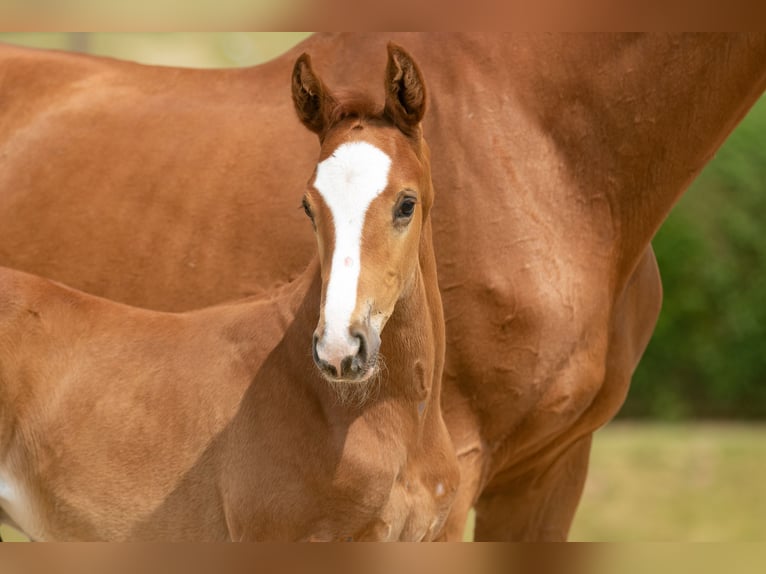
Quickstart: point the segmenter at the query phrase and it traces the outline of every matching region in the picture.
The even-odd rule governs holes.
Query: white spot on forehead
[[[332,213],[335,235],[335,244],[325,302],[325,337],[347,340],[351,317],[356,306],[357,290],[360,268],[360,256],[361,238],[366,213],[371,203],[387,187],[391,158],[385,153],[368,142],[351,142],[340,145],[331,156],[318,164],[314,185]]]

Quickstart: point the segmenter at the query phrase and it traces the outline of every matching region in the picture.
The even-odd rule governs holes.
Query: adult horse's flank
[[[458,484],[458,465],[439,406],[445,340],[429,216],[433,198],[428,149],[419,130],[426,100],[421,75],[408,55],[392,44],[386,74],[386,109],[377,112],[369,102],[335,100],[312,70],[306,55],[296,60],[292,94],[301,120],[321,137],[320,158],[303,200],[314,226],[319,254],[299,277],[264,300],[255,298],[188,313],[172,314],[134,308],[89,295],[26,273],[0,268],[0,516],[38,540],[432,540],[440,535]],[[273,190],[291,196],[293,208],[300,199],[286,189]],[[312,366],[311,339],[318,368]]]
[[[111,298],[150,308],[180,311],[264,291],[299,274],[311,256],[314,240],[287,190],[300,185],[317,145],[290,113],[281,89],[299,52],[309,50],[318,63],[333,63],[320,73],[334,85],[348,85],[349,71],[383,68],[384,44],[392,37],[409,48],[429,81],[429,114],[422,125],[432,149],[434,187],[450,190],[435,203],[434,240],[446,321],[447,348],[442,404],[461,467],[461,483],[448,526],[450,537],[460,538],[467,510],[476,505],[476,539],[565,539],[584,484],[592,433],[617,413],[658,315],[661,299],[659,275],[649,243],[669,209],[766,86],[766,38],[763,34],[639,35],[346,34],[314,36],[288,54],[261,66],[236,70],[190,70],[150,67],[91,57],[8,48],[0,51],[0,262],[50,277]],[[363,79],[353,87],[369,90],[375,83]]]

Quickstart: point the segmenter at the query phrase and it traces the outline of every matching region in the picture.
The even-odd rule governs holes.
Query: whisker
[[[387,376],[388,370],[383,356],[379,354],[372,364],[370,368],[374,369],[372,374],[368,380],[361,382],[353,382],[330,380],[328,382],[335,396],[337,404],[345,407],[356,408],[361,408],[379,398],[380,392],[384,378]]]

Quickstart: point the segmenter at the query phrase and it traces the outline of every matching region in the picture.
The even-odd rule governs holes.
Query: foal
[[[31,275],[0,268],[0,518],[39,540],[430,540],[439,536],[458,483],[457,463],[439,406],[444,347],[444,327],[432,246],[429,213],[433,198],[428,151],[419,127],[425,108],[425,89],[418,68],[403,49],[389,45],[385,108],[379,112],[363,101],[343,102],[333,97],[313,71],[305,53],[295,63],[292,88],[299,119],[321,139],[320,158],[302,201],[316,233],[318,255],[299,278],[263,299],[251,299],[188,313],[172,314],[139,309],[98,298]]]

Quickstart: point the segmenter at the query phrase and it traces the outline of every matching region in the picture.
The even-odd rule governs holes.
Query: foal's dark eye
[[[409,197],[405,197],[400,201],[395,210],[395,220],[400,222],[409,219],[413,214],[415,209],[416,201],[414,198]]]

